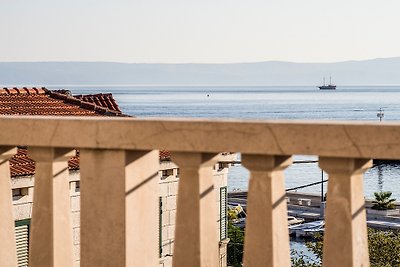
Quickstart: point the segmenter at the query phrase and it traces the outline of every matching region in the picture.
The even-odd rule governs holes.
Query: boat
[[[323,85],[318,87],[320,90],[336,90],[336,85],[332,84],[332,81],[330,76],[330,81],[328,85],[326,85],[325,80],[325,76],[323,79]]]
[[[304,222],[304,219],[300,218],[297,218],[293,216],[288,216],[288,226],[293,226],[301,224]]]
[[[233,221],[233,225],[240,228],[240,229],[244,229],[245,227],[246,222],[246,218],[239,218],[234,220]]]
[[[301,218],[297,218],[293,216],[288,216],[288,226],[290,230],[290,227],[299,226],[304,222],[304,219]],[[244,229],[246,224],[246,218],[240,218],[233,220],[233,225],[234,225],[242,229]]]
[[[312,237],[314,234],[323,232],[324,230],[325,223],[322,219],[321,221],[316,221],[302,224],[293,226],[289,226],[289,233],[290,235],[294,235],[297,237]]]

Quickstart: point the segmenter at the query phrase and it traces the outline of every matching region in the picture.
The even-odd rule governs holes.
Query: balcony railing
[[[291,164],[291,154],[318,155],[320,167],[330,175],[327,202],[323,266],[347,267],[369,266],[366,221],[364,206],[363,173],[371,164],[371,158],[400,159],[400,124],[313,122],[228,121],[147,119],[26,117],[0,117],[0,243],[0,267],[13,267],[17,265],[8,160],[15,152],[15,145],[29,146],[29,154],[36,162],[36,176],[32,217],[29,267],[73,266],[72,239],[67,168],[67,160],[74,148],[80,148],[81,195],[81,267],[116,266],[158,266],[158,148],[171,151],[172,159],[180,168],[180,173],[173,263],[173,267],[218,267],[218,230],[215,226],[216,209],[212,177],[212,167],[218,153],[225,151],[242,152],[242,164],[250,171],[244,262],[244,266],[290,267],[289,243],[283,170]]]

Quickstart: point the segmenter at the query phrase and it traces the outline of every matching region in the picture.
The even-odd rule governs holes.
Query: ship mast
[[[330,77],[330,81],[329,85],[332,85],[331,79],[331,75]]]

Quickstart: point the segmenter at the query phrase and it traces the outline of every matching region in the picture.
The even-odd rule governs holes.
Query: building
[[[60,90],[52,91],[45,88],[2,88],[0,92],[0,115],[8,115],[17,116],[21,115],[56,116],[103,116],[126,117],[121,111],[111,94],[101,94],[72,96],[68,90]],[[29,148],[23,147],[18,147],[17,152],[10,160],[10,171],[12,179],[12,191],[15,223],[19,266],[28,266],[28,250],[30,219],[32,215],[33,194],[34,190],[35,162],[29,158]],[[171,154],[167,151],[160,151],[159,190],[160,209],[159,234],[160,266],[165,267],[172,266],[172,259],[174,242],[176,207],[176,200],[178,191],[179,167],[171,161]],[[220,266],[226,266],[226,247],[227,241],[226,212],[227,177],[229,164],[234,160],[234,155],[229,153],[220,154],[220,162],[216,163],[213,170],[215,195],[218,213],[216,223],[220,233]],[[71,204],[74,250],[75,265],[79,267],[80,255],[80,183],[79,160],[79,150],[75,150],[75,154],[68,162]]]

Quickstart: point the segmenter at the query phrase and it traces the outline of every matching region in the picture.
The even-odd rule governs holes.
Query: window
[[[15,188],[17,189],[13,189],[12,192],[13,199],[18,199],[24,196],[28,195],[28,188]]]
[[[167,177],[173,175],[173,169],[169,169],[165,170],[162,170],[162,177]]]
[[[25,219],[27,220],[23,220],[17,221],[15,223],[15,232],[17,248],[18,266],[19,267],[26,267],[28,266],[29,244],[29,237],[30,219]]]
[[[220,240],[223,240],[227,238],[227,188],[226,186],[220,188]]]
[[[80,181],[76,181],[75,184],[75,192],[80,192]]]
[[[12,196],[15,197],[22,196],[22,192],[21,188],[16,188],[18,189],[13,189],[12,192]]]
[[[221,162],[219,162],[218,170],[223,170],[225,166],[225,164]]]
[[[162,212],[163,214],[162,209],[162,197],[159,197],[159,257],[162,257]]]

